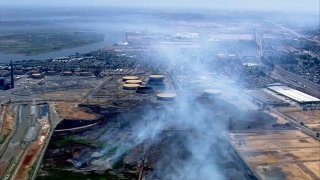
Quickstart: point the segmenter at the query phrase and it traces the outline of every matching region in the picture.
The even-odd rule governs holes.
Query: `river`
[[[99,49],[106,48],[111,46],[115,43],[124,40],[124,34],[126,33],[120,32],[108,32],[105,36],[104,41],[87,45],[79,47],[74,48],[62,49],[62,50],[45,53],[35,55],[15,54],[8,54],[0,53],[0,63],[3,63],[10,62],[10,60],[16,61],[25,60],[43,60],[58,57],[73,55],[77,53],[86,53]]]
[[[168,20],[159,20],[158,14],[151,11],[126,9],[120,8],[62,8],[42,9],[29,7],[29,8],[16,9],[4,8],[0,10],[0,33],[5,34],[32,32],[55,31],[63,32],[64,31],[69,32],[88,31],[105,34],[105,38],[104,41],[80,47],[64,49],[58,51],[29,56],[24,54],[5,54],[0,52],[0,63],[5,63],[11,60],[15,61],[24,60],[43,60],[58,57],[73,55],[77,53],[87,53],[95,50],[112,46],[115,42],[125,41],[125,32],[127,31],[146,30],[158,30],[170,24]]]

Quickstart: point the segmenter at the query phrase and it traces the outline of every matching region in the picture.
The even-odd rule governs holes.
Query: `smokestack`
[[[14,88],[14,76],[13,63],[11,59],[11,61],[11,88]]]

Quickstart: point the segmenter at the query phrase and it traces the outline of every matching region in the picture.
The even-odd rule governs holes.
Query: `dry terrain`
[[[86,109],[81,107],[78,107],[78,104],[74,103],[62,103],[58,102],[60,103],[55,103],[55,107],[56,111],[62,119],[85,120],[94,120],[98,118],[98,115],[96,115],[90,112]]]
[[[8,106],[4,106],[2,109],[0,116],[3,117],[3,121],[0,124],[0,144],[1,144],[5,141],[6,137],[10,134],[13,128],[13,113],[11,109],[12,108]]]
[[[320,179],[320,165],[319,167],[320,160],[320,142],[305,134],[298,130],[274,130],[272,131],[262,131],[230,132],[229,137],[231,142],[235,148],[256,174],[263,179]]]
[[[307,127],[315,131],[320,131],[320,110],[310,110],[306,111],[298,110],[297,111],[293,111],[287,112],[285,114],[290,117],[294,119],[300,123],[301,122]]]

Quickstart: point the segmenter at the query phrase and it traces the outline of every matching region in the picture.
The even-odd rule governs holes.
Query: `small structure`
[[[11,87],[9,88],[14,88],[15,85],[14,80],[14,72],[13,63],[11,59],[10,68],[11,71],[10,76],[11,80],[10,84],[11,82]]]

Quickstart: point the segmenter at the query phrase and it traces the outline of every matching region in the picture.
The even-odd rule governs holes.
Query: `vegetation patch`
[[[27,33],[18,33],[12,34],[0,35],[0,53],[14,54],[35,55],[50,52],[57,51],[68,48],[73,48],[88,45],[93,43],[100,42],[104,40],[104,36],[105,35],[91,32],[54,32],[56,31],[50,32],[45,32],[37,33],[33,32]]]
[[[71,143],[75,144],[90,145],[94,143],[91,141],[90,140],[77,138],[77,136],[73,135],[71,136],[67,136],[62,139],[55,141],[52,143],[55,144],[57,146],[62,147],[60,146],[64,146]]]

